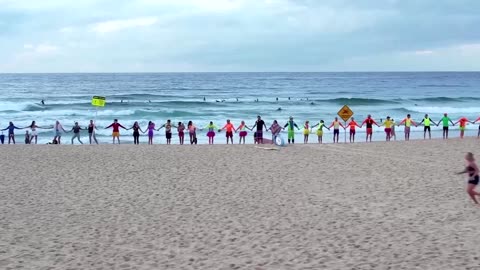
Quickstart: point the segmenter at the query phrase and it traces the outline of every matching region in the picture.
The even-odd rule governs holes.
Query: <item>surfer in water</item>
[[[45,103],[43,99],[41,101],[42,106],[43,105],[45,105]]]

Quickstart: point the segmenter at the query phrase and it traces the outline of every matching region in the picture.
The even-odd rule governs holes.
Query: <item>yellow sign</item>
[[[105,97],[99,96],[93,96],[92,101],[92,105],[95,106],[100,107],[104,107],[106,103],[106,101]]]
[[[352,117],[354,113],[353,112],[347,105],[345,105],[337,112],[338,116],[346,122],[346,121]]]

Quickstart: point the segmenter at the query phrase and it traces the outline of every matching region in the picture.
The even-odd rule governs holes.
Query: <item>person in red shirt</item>
[[[355,128],[357,127],[361,128],[360,127],[357,122],[355,122],[353,117],[352,116],[350,123],[349,121],[348,126],[350,129],[350,143],[354,143],[355,141],[355,136],[356,132]]]
[[[233,133],[235,129],[234,125],[231,123],[229,119],[227,119],[227,123],[225,125],[222,129],[222,130],[226,130],[226,141],[228,145],[229,143],[229,137],[232,145],[233,143]]]
[[[118,119],[114,119],[114,122],[110,125],[105,128],[106,129],[111,128],[112,126],[113,130],[112,134],[113,140],[113,144],[115,144],[115,139],[116,137],[119,145],[120,143],[119,135],[120,137],[119,129],[120,127],[126,130],[128,129],[126,128],[119,123],[118,124]]]
[[[363,127],[364,123],[366,126],[366,141],[368,142],[369,138],[371,143],[372,140],[373,128],[374,123],[377,127],[381,127],[371,118],[371,115],[368,115],[367,117],[362,123],[361,127]]]
[[[463,138],[464,136],[464,135],[466,128],[467,123],[470,122],[466,117],[463,117],[459,119],[454,125],[458,123],[461,125],[459,125],[460,133],[460,138]]]

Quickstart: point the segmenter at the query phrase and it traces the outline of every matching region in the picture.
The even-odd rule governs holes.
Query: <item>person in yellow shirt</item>
[[[410,137],[410,130],[411,126],[415,126],[416,128],[417,124],[411,119],[411,115],[409,114],[407,114],[407,117],[400,122],[398,126],[402,125],[403,123],[405,126],[404,132],[405,134],[405,141],[408,141]]]
[[[390,116],[387,116],[387,117],[383,124],[381,125],[385,126],[386,140],[386,141],[390,141],[391,137],[392,126],[394,125],[393,121],[391,120]]]

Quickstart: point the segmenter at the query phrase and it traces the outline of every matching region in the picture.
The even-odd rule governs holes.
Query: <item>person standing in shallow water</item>
[[[321,144],[323,143],[323,128],[330,130],[329,128],[325,126],[324,121],[325,120],[320,120],[320,122],[312,127],[312,129],[318,126],[317,132],[316,132],[318,139],[318,143]]]
[[[114,122],[110,125],[105,128],[106,129],[110,128],[111,126],[113,129],[112,135],[113,139],[113,144],[115,144],[115,138],[117,138],[117,141],[119,145],[120,143],[120,138],[119,140],[120,133],[119,129],[120,127],[126,130],[128,129],[124,127],[124,126],[119,123],[118,124],[118,119],[114,119]]]
[[[172,134],[172,128],[177,128],[171,124],[171,120],[169,118],[166,123],[159,128],[158,131],[163,128],[165,128],[165,133],[167,145],[171,144]]]
[[[268,131],[268,129],[265,123],[261,118],[261,116],[257,116],[257,120],[252,128],[253,130],[255,127],[257,128],[255,133],[254,136],[255,143],[262,144],[263,144],[263,130],[265,127],[265,131]]]
[[[207,134],[206,134],[209,140],[209,144],[214,144],[215,130],[218,130],[218,127],[216,125],[215,126],[211,120],[210,123],[204,128],[207,129]]]
[[[404,124],[405,128],[404,129],[405,137],[405,141],[409,141],[410,135],[411,130],[410,130],[412,125],[415,126],[417,126],[415,122],[411,119],[411,115],[409,114],[407,114],[407,117],[403,120],[400,122],[398,126]]]
[[[449,118],[447,113],[444,113],[444,115],[442,119],[437,123],[437,127],[440,123],[441,121],[443,128],[443,139],[448,139],[449,131],[449,124],[451,123],[453,127],[455,125],[453,121]]]
[[[83,143],[80,138],[80,131],[83,130],[79,125],[78,122],[75,122],[75,124],[69,132],[73,131],[74,135],[72,137],[71,142],[72,146],[74,143],[74,139],[76,138],[82,145]]]
[[[8,144],[10,144],[12,140],[14,145],[15,143],[15,137],[14,130],[17,129],[24,129],[22,128],[17,127],[12,123],[14,122],[9,122],[9,126],[6,128],[1,130],[3,131],[8,130],[8,139],[9,137]]]
[[[151,121],[150,120],[147,127],[143,133],[144,133],[148,131],[148,144],[151,145],[153,144],[153,139],[155,128],[155,124]]]
[[[425,114],[425,116],[419,124],[419,125],[423,124],[424,126],[424,139],[426,139],[426,134],[428,130],[429,139],[431,139],[431,125],[438,125],[427,115],[429,114]]]
[[[63,127],[58,120],[57,120],[55,124],[54,129],[55,134],[54,141],[57,141],[58,144],[61,144],[62,131],[65,132],[67,132]]]
[[[233,143],[233,133],[235,129],[234,125],[230,122],[230,119],[227,119],[227,123],[225,125],[222,129],[222,130],[226,130],[226,143],[229,144],[229,138],[231,142],[232,145]]]
[[[196,127],[192,121],[189,121],[187,125],[187,129],[189,133],[190,143],[191,145],[196,144],[197,144],[197,140],[196,133],[197,128]]]
[[[335,117],[334,121],[332,123],[329,127],[329,128],[333,127],[334,128],[333,137],[333,142],[335,143],[339,143],[339,137],[340,129],[338,128],[342,127],[344,130],[345,128],[342,124],[338,119],[338,117]]]
[[[467,192],[468,194],[475,204],[479,204],[478,199],[477,201],[476,196],[480,196],[480,193],[475,191],[475,189],[479,182],[479,170],[474,157],[473,153],[469,152],[468,152],[465,157],[466,162],[466,166],[464,170],[458,173],[458,174],[462,174],[467,173],[468,175],[467,182],[468,180],[467,188]]]
[[[185,126],[182,122],[178,122],[177,130],[178,134],[179,140],[180,145],[183,145],[184,143],[184,134]]]
[[[138,145],[139,143],[140,132],[144,133],[141,129],[138,123],[138,121],[135,121],[135,122],[130,129],[133,129],[133,135],[132,133],[134,140],[134,144]]]
[[[89,139],[89,143],[92,144],[92,139],[97,145],[98,143],[98,142],[96,138],[95,130],[98,130],[93,120],[90,120],[90,123],[88,127]]]
[[[370,141],[371,143],[372,139],[373,131],[373,127],[374,123],[377,127],[381,127],[373,120],[375,119],[372,119],[370,113],[365,120],[363,122],[361,126],[363,127],[364,123],[366,126],[366,142]]]
[[[234,131],[236,132],[240,130],[239,137],[239,144],[241,144],[243,140],[243,144],[245,144],[245,139],[248,134],[246,130],[248,129],[251,130],[248,126],[247,127],[245,123],[242,119],[240,126]]]
[[[350,135],[349,140],[350,138],[350,143],[354,143],[355,142],[356,128],[357,127],[361,128],[360,127],[357,122],[356,123],[354,119],[352,116],[350,123],[349,121],[348,126],[350,131]]]
[[[287,128],[288,127],[287,131],[288,133],[288,144],[292,143],[293,144],[294,144],[295,138],[294,128],[297,128],[297,130],[300,130],[298,126],[294,121],[292,115],[291,117],[290,115],[289,120],[284,126],[283,129]]]

